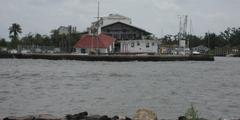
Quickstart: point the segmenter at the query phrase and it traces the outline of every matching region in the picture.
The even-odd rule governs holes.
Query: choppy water
[[[63,116],[68,113],[77,113],[83,111],[88,111],[94,114],[100,114],[115,115],[121,114],[131,116],[138,108],[145,107],[149,108],[157,112],[159,118],[164,118],[173,119],[185,112],[192,102],[198,109],[200,116],[212,119],[216,119],[220,117],[240,117],[240,58],[216,58],[216,62],[119,62],[94,62],[70,61],[27,60],[5,59],[0,59],[0,117],[12,115],[24,115],[31,114],[50,113]]]

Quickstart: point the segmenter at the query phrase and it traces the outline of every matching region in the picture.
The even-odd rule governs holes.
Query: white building
[[[110,15],[106,17],[102,17],[97,21],[92,23],[92,25],[88,30],[89,34],[91,35],[95,35],[103,33],[112,37],[116,39],[115,45],[114,43],[115,48],[114,52],[119,53],[158,53],[159,49],[160,42],[151,37],[152,33],[148,32],[145,30],[132,25],[132,21],[130,18],[117,14],[110,14]],[[147,38],[152,40],[146,40]]]
[[[117,22],[121,22],[127,24],[131,24],[132,22],[133,21],[129,18],[122,15],[116,14],[110,14],[110,15],[106,17],[102,17],[100,18],[100,22],[101,26],[104,26],[112,24]]]
[[[159,43],[161,43],[157,40],[128,40],[126,41],[120,41],[121,47],[121,53],[156,53],[154,54],[158,53],[159,49]]]
[[[74,27],[70,25],[68,26],[61,26],[58,28],[59,34],[63,34],[67,35],[67,34],[76,32],[76,27]]]
[[[101,31],[101,28],[108,25],[119,22],[130,25],[132,24],[132,22],[131,18],[123,16],[124,15],[116,14],[109,14],[109,16],[103,17],[100,18],[99,21],[93,22],[92,25],[88,30],[89,34],[93,33],[92,32],[91,30],[98,28],[98,32],[100,35]]]

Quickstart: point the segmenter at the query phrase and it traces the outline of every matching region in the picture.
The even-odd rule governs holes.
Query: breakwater
[[[162,119],[164,118],[159,119],[156,113],[150,110],[146,109],[139,109],[135,114],[133,118],[132,118],[125,116],[120,115],[116,115],[112,117],[105,115],[89,115],[89,113],[85,111],[86,112],[83,112],[75,114],[68,114],[63,117],[56,116],[49,114],[48,114],[30,115],[18,117],[16,116],[11,116],[3,118],[2,120],[172,120],[170,119]],[[189,115],[178,116],[180,117],[173,119],[176,120],[207,120],[209,119],[203,118],[201,118],[197,116],[195,116],[195,118],[193,113]],[[240,120],[237,118],[232,118],[228,119],[218,118],[218,120]]]
[[[141,56],[131,55],[88,55],[90,56],[82,55],[63,54],[0,54],[0,58],[7,58],[26,59],[38,59],[57,60],[71,60],[90,61],[114,61],[119,62],[124,61],[122,62],[129,61],[214,61],[214,56],[208,55],[199,55],[181,56],[170,56],[152,55],[145,55]]]

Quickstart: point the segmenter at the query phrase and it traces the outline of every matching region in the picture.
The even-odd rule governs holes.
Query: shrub
[[[198,120],[198,112],[192,103],[190,109],[189,107],[185,114],[185,116],[187,119],[188,120]]]

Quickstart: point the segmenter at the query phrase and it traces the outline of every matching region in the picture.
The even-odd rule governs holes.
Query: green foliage
[[[162,39],[162,44],[167,45],[174,45],[178,44],[177,36],[175,35],[176,36],[172,35],[165,35]]]
[[[199,37],[195,35],[189,35],[185,38],[188,40],[189,40],[189,46],[192,47],[196,47],[203,44],[202,39]]]
[[[17,47],[19,44],[20,43],[19,38],[19,34],[23,33],[22,32],[22,29],[20,25],[16,23],[13,23],[9,28],[9,36],[11,40],[12,44],[11,42],[11,47],[13,48],[17,48]]]
[[[192,103],[190,109],[189,107],[185,114],[185,116],[187,119],[188,120],[198,120],[198,112],[194,106],[193,105]]]
[[[52,46],[52,42],[50,38],[46,35],[41,35],[37,33],[38,34],[33,34],[29,33],[28,35],[24,36],[21,40],[21,45],[26,45],[30,46],[34,45],[41,46]]]
[[[201,37],[194,35],[188,35],[187,34],[186,39],[189,40],[189,44],[190,48],[197,47],[195,46],[203,45],[210,48],[212,50],[216,49],[214,48],[231,47],[236,47],[240,49],[240,28],[227,28],[227,29],[219,34],[211,33],[204,33],[206,34],[202,37]],[[178,44],[178,40],[176,35],[167,35],[162,38],[162,43],[166,45],[169,45]]]
[[[7,47],[7,43],[5,39],[3,38],[1,39],[0,40],[0,47]]]
[[[68,34],[60,34],[58,30],[52,30],[50,34],[50,36],[38,34],[39,33],[33,34],[29,33],[29,34],[23,37],[22,37],[21,41],[21,45],[26,46],[42,46],[57,47],[61,49],[62,51],[67,52],[71,52],[73,51],[73,47],[80,38],[82,35],[81,33],[73,32],[72,32]]]
[[[61,48],[63,51],[67,52],[71,52],[73,51],[73,47],[80,38],[83,35],[80,33],[75,32],[71,32],[68,34],[59,34],[59,31],[57,30],[52,30],[51,33],[51,40],[53,44],[53,46]]]

